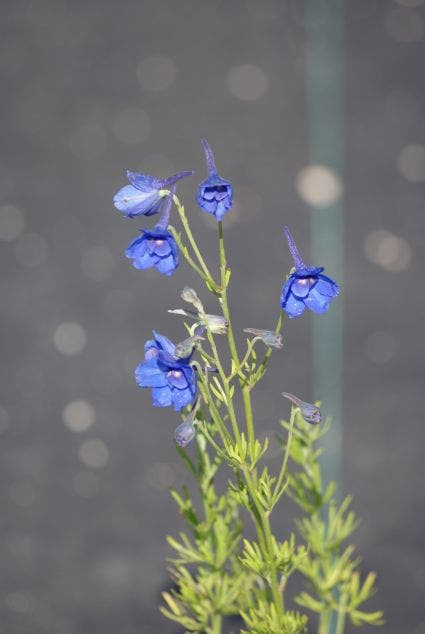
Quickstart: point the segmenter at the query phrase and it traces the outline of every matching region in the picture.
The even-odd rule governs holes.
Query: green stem
[[[231,381],[238,374],[242,380],[245,380],[246,378],[241,371],[248,359],[254,347],[256,342],[262,339],[259,337],[255,337],[248,342],[246,354],[240,363],[233,371],[228,377],[228,381]]]
[[[268,517],[258,498],[251,474],[248,468],[244,466],[243,471],[248,490],[255,508],[257,532],[260,541],[265,546],[270,572],[270,581],[272,596],[280,621],[283,622],[284,614],[284,608],[283,597],[280,591],[274,559],[274,552],[271,529]],[[228,341],[232,359],[236,368],[240,365],[239,357],[236,346],[231,323],[227,297],[226,262],[223,234],[222,222],[218,221],[219,241],[221,284],[221,299],[223,314],[228,323]],[[248,387],[241,382],[249,446],[253,448],[255,440],[250,391]],[[280,316],[276,332],[280,331],[282,316]],[[271,348],[266,353],[266,359],[271,355]]]
[[[339,602],[338,609],[338,613],[336,627],[335,634],[344,634],[346,615],[346,605],[347,599],[346,595],[342,594]]]
[[[264,537],[265,552],[267,556],[270,573],[270,583],[273,600],[278,615],[281,622],[283,622],[284,614],[284,603],[282,594],[280,590],[275,563],[272,534],[269,520],[258,499],[254,485],[249,470],[245,468],[243,471],[248,490],[256,510],[261,528],[262,535],[260,535],[258,524],[257,529],[258,536]]]
[[[189,254],[187,249],[183,243],[179,234],[175,228],[169,225],[169,229],[175,240],[181,252],[185,258],[188,263],[202,279],[206,282],[211,283],[211,280],[201,269],[194,261]]]
[[[222,630],[222,616],[219,614],[215,614],[211,616],[211,623],[210,634],[221,634]]]
[[[211,275],[211,274],[200,252],[192,233],[185,213],[184,206],[180,202],[177,196],[174,195],[173,199],[178,211],[180,218],[188,239],[196,256],[201,267],[205,275],[213,288],[217,291],[217,286]]]
[[[218,221],[219,241],[220,262],[221,284],[221,298],[223,314],[229,324],[228,329],[228,340],[232,358],[236,366],[239,366],[239,358],[236,346],[232,328],[228,304],[227,294],[226,271],[227,264],[226,263],[226,258],[224,245],[222,221]]]
[[[204,376],[202,372],[198,372],[200,380],[199,388],[205,402],[209,407],[211,415],[213,419],[217,426],[218,431],[221,437],[224,444],[226,445],[227,442],[231,441],[231,438],[222,418],[215,405],[214,398],[213,398],[209,389],[208,383]]]
[[[272,352],[272,348],[268,348],[262,361],[254,375],[252,381],[252,386],[256,383],[262,374],[267,364],[269,358]],[[283,320],[284,314],[281,310],[279,317],[275,330],[276,334],[280,332],[283,324]]]
[[[213,357],[222,382],[226,398],[226,403],[228,408],[233,431],[236,443],[239,445],[240,439],[240,434],[230,391],[228,382],[219,357],[218,352],[213,335],[207,321],[206,320],[207,337],[213,353]]]
[[[275,488],[274,496],[279,495],[279,491],[281,487],[283,479],[286,469],[289,457],[290,447],[293,433],[293,429],[297,410],[299,408],[292,407],[290,420],[288,434],[287,442],[285,450],[284,458]]]
[[[253,461],[254,455],[255,436],[252,409],[250,394],[250,390],[248,386],[244,385],[242,388],[243,401],[244,405],[248,442],[250,453],[251,462]]]
[[[321,613],[319,621],[319,625],[318,634],[328,634],[330,622],[332,611],[328,609],[326,609]]]

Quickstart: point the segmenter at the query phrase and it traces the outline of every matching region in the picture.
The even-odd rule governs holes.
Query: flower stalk
[[[128,217],[157,214],[165,197],[166,201],[160,222],[132,244],[129,252],[137,269],[155,267],[160,273],[171,276],[178,264],[176,248],[205,284],[211,301],[219,302],[220,314],[205,308],[194,289],[185,286],[180,297],[192,305],[191,309],[175,309],[168,311],[193,319],[193,325],[184,324],[189,334],[176,345],[158,332],[145,345],[145,359],[135,368],[138,386],[151,389],[154,407],[172,406],[182,419],[173,433],[178,453],[197,487],[201,503],[194,503],[188,488],[171,492],[187,530],[167,539],[174,553],[171,561],[175,589],[164,594],[163,613],[190,633],[222,634],[228,615],[241,618],[241,634],[306,634],[309,613],[316,613],[319,622],[317,634],[330,634],[332,615],[336,616],[336,634],[344,634],[348,619],[356,626],[382,624],[382,612],[363,610],[363,603],[374,594],[375,575],[370,572],[362,582],[353,548],[344,544],[358,524],[348,498],[339,504],[335,495],[336,483],[323,484],[316,445],[329,425],[322,425],[319,405],[308,403],[287,391],[282,394],[292,402],[289,421],[281,420],[283,450],[279,468],[271,469],[267,464],[268,438],[260,441],[256,432],[252,399],[254,387],[263,378],[272,352],[283,348],[282,328],[284,312],[291,318],[300,316],[306,308],[316,313],[326,312],[340,290],[336,283],[322,274],[323,267],[306,267],[287,227],[285,233],[296,268],[285,279],[281,296],[281,309],[274,331],[248,327],[244,330],[253,336],[242,353],[238,352],[228,295],[231,272],[227,262],[222,218],[233,206],[233,185],[219,175],[210,145],[203,140],[208,176],[198,187],[197,202],[201,209],[217,218],[219,282],[213,278],[190,227],[184,207],[175,193],[163,188],[190,174],[184,171],[162,181],[146,175],[128,172],[129,183],[115,197],[116,208]],[[277,503],[291,497],[303,515],[296,522],[298,533],[282,536],[273,531],[272,515]],[[295,572],[306,582],[290,608],[286,590]],[[189,248],[184,244],[181,233],[169,224],[172,201],[175,205]],[[257,537],[251,540],[246,537],[246,511],[252,519]],[[261,360],[257,360],[256,345],[260,341],[268,347]],[[220,355],[216,337],[226,336],[225,356]],[[219,494],[215,480],[219,471],[226,475]]]

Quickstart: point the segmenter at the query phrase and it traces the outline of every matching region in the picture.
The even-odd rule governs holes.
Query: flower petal
[[[152,176],[134,172],[127,170],[126,174],[130,184],[137,189],[143,192],[151,192],[160,188],[158,181]]]
[[[197,381],[196,374],[192,367],[186,365],[182,367],[182,370],[186,378],[187,384],[189,388],[192,393],[193,397],[195,397],[197,390]]]
[[[157,358],[158,356],[158,346],[155,340],[149,340],[145,343],[144,347],[145,357],[145,361],[146,361],[153,358]]]
[[[338,285],[334,281],[328,277],[323,275],[319,275],[317,284],[313,287],[321,294],[332,298],[339,294],[340,289]]]
[[[175,346],[168,338],[155,331],[153,331],[154,337],[155,337],[155,341],[159,348],[163,350],[172,356],[174,356]]]
[[[176,388],[180,390],[188,388],[188,383],[185,375],[181,369],[171,370],[171,371],[167,373],[167,380],[169,385]]]
[[[167,239],[157,239],[155,241],[154,239],[153,250],[154,252],[157,256],[162,257],[169,255],[171,252],[171,246]]]
[[[167,380],[165,374],[159,369],[155,359],[154,359],[143,362],[136,367],[135,374],[136,383],[141,387],[146,387],[155,388],[167,386]]]
[[[303,313],[305,309],[305,305],[303,301],[298,300],[292,293],[289,293],[286,299],[281,303],[282,307],[286,312],[288,314],[289,318],[293,318],[299,316]]]
[[[131,185],[127,185],[119,190],[114,197],[114,206],[126,216],[131,217],[142,215],[150,216],[158,212],[161,202],[161,198],[156,190],[148,192],[144,192],[137,189]]]
[[[173,401],[172,400],[172,393],[170,388],[168,386],[160,388],[154,388],[152,391],[152,400],[153,406],[158,407],[166,407],[171,405]]]
[[[172,397],[171,395],[173,406],[175,411],[180,411],[184,407],[188,406],[192,402],[194,397],[189,388],[182,390],[175,388],[172,391]]]
[[[165,275],[171,275],[177,267],[177,265],[171,253],[168,257],[164,258],[160,258],[155,265],[156,269],[161,273]]]
[[[309,293],[310,289],[310,278],[298,277],[295,274],[295,278],[291,286],[291,293],[296,297],[301,299],[306,297]]]
[[[316,313],[322,313],[327,311],[332,300],[332,298],[325,295],[321,295],[316,286],[310,292],[308,296],[304,301],[306,306],[312,311]]]

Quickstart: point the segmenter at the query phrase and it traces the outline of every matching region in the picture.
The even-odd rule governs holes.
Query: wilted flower
[[[339,294],[339,286],[330,278],[322,274],[324,267],[306,267],[300,255],[287,226],[285,232],[289,247],[295,266],[285,283],[282,289],[281,298],[281,306],[290,318],[296,317],[302,314],[306,308],[316,313],[321,313],[326,312],[331,302]]]
[[[193,417],[191,416],[187,419],[176,428],[174,432],[174,439],[177,445],[181,447],[185,447],[192,442],[195,436],[196,432],[193,422]]]
[[[123,187],[114,195],[114,206],[125,216],[130,218],[141,215],[150,216],[157,213],[160,207],[162,198],[166,195],[163,190],[169,188],[182,178],[192,175],[193,171],[183,171],[164,179],[158,179],[152,176],[128,171],[126,173],[130,184]]]
[[[174,238],[167,228],[169,223],[170,212],[175,186],[170,195],[165,202],[163,211],[159,221],[152,230],[141,230],[142,235],[131,243],[128,247],[125,253],[127,257],[133,259],[133,266],[138,269],[146,269],[154,267],[161,273],[168,276],[172,274],[178,266],[179,262],[179,253],[177,245]]]
[[[321,412],[320,408],[312,404],[303,401],[294,395],[284,392],[281,394],[288,399],[299,408],[301,415],[306,422],[314,425],[321,423]]]
[[[198,335],[194,335],[175,345],[175,356],[178,358],[185,358],[190,356],[193,352],[195,347],[198,342],[204,340],[204,337]]]
[[[233,188],[231,183],[223,178],[218,174],[213,154],[208,142],[204,139],[201,140],[204,149],[208,172],[208,177],[198,186],[197,202],[200,207],[208,213],[215,215],[216,219],[221,221],[225,213],[231,208],[233,200]]]
[[[174,314],[183,315],[199,321],[200,323],[204,324],[209,328],[212,333],[219,334],[226,334],[228,326],[228,321],[222,316],[218,315],[214,315],[202,313],[198,313],[194,311],[182,309],[169,309],[168,312]]]
[[[173,406],[175,411],[179,411],[193,401],[196,395],[197,383],[195,372],[189,364],[191,358],[179,359],[175,357],[175,345],[166,337],[154,331],[154,340],[149,340],[145,345],[145,360],[137,366],[135,373],[136,382],[141,387],[152,388],[152,401],[154,406],[161,407]]]
[[[196,293],[195,290],[190,287],[184,287],[181,293],[181,298],[188,303],[191,303],[196,309],[199,313],[203,313],[204,311],[203,305]]]
[[[283,339],[282,334],[274,331],[263,330],[254,328],[245,328],[244,332],[255,335],[255,336],[260,338],[265,344],[265,345],[279,349],[283,348]]]
[[[201,321],[209,328],[212,333],[219,334],[226,334],[228,327],[229,323],[223,316],[217,315],[207,314],[201,315]]]

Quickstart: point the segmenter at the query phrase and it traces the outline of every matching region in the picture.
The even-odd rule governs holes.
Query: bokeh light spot
[[[412,182],[421,182],[425,180],[425,148],[420,145],[408,145],[403,148],[398,156],[397,165],[400,172],[406,179]]]
[[[27,268],[35,268],[44,263],[47,258],[48,252],[48,246],[46,240],[40,235],[36,233],[29,233],[21,236],[16,243],[14,251],[18,263]]]
[[[67,428],[73,432],[78,433],[86,431],[94,424],[96,417],[95,411],[92,405],[83,399],[75,400],[68,403],[63,409],[62,416],[63,421]]]
[[[256,65],[246,64],[231,68],[226,79],[228,88],[232,95],[241,100],[246,101],[254,101],[264,96],[269,88],[269,80],[263,69]]]
[[[142,88],[147,91],[157,92],[167,90],[175,81],[177,73],[177,68],[173,60],[166,56],[156,55],[145,58],[139,65],[137,69],[137,78]]]
[[[110,277],[115,267],[115,261],[111,252],[104,246],[94,246],[87,249],[83,254],[81,264],[82,270],[87,277],[95,281],[104,281]]]
[[[397,272],[408,268],[411,261],[411,249],[409,244],[405,239],[383,229],[369,232],[365,238],[364,245],[365,255],[369,261],[376,264],[389,271]]]
[[[72,152],[78,159],[91,161],[98,158],[105,152],[107,145],[107,138],[103,127],[95,123],[91,123],[82,125],[75,130],[70,139],[70,148]]]
[[[91,472],[83,471],[76,474],[73,480],[73,487],[75,492],[80,496],[84,498],[89,499],[94,497],[98,494],[99,490],[99,477],[95,474]]]
[[[396,341],[392,333],[384,331],[378,331],[371,334],[366,340],[364,348],[366,356],[375,364],[384,364],[391,360],[394,356],[396,349]]]
[[[25,226],[25,219],[21,210],[13,205],[8,204],[0,206],[0,240],[10,242],[19,237]]]
[[[25,480],[20,481],[13,482],[9,487],[9,493],[10,497],[15,504],[17,506],[25,508],[32,506],[35,500],[35,492],[34,487],[31,482]]]
[[[176,477],[175,471],[172,464],[161,462],[156,462],[149,467],[146,474],[146,479],[149,485],[153,488],[162,491],[167,489],[175,483]]]
[[[296,184],[298,193],[301,199],[309,205],[316,208],[324,208],[336,203],[341,198],[343,191],[343,183],[339,175],[332,169],[325,165],[317,164],[313,164],[307,166],[300,171],[297,177]]]
[[[73,322],[62,322],[56,329],[54,335],[54,344],[57,350],[63,354],[68,355],[75,355],[81,352],[85,348],[86,342],[86,334],[84,329],[80,324]]]
[[[109,451],[107,445],[103,440],[96,438],[92,438],[83,442],[79,450],[79,459],[87,466],[93,468],[101,468],[105,467],[109,459]]]
[[[245,0],[245,3],[248,13],[255,19],[263,21],[276,19],[286,10],[286,3],[282,0],[267,0],[267,2],[259,2],[259,0]]]
[[[394,0],[400,5],[406,7],[414,8],[420,6],[425,3],[425,0]]]
[[[10,424],[10,420],[9,415],[7,411],[4,407],[0,406],[0,434],[3,433],[9,429]]]
[[[21,592],[13,592],[5,596],[5,602],[8,608],[14,612],[19,613],[27,613],[31,607],[31,603],[29,597]]]
[[[148,138],[150,130],[150,124],[148,115],[143,109],[135,107],[130,107],[120,111],[115,117],[112,123],[112,130],[117,139],[123,143],[132,144],[143,142]]]
[[[396,42],[403,43],[410,43],[419,41],[422,39],[424,32],[424,22],[422,17],[416,12],[407,8],[398,7],[390,10],[387,14],[385,24],[388,33]]]

